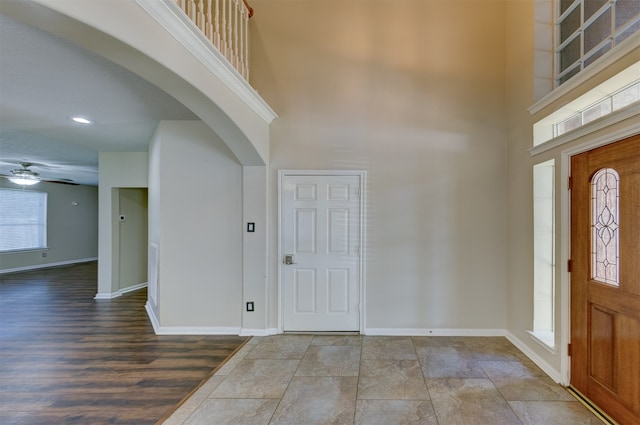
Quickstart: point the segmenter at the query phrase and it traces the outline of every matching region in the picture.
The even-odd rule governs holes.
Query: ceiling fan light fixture
[[[92,121],[80,116],[73,116],[75,117],[71,117],[71,120],[77,123],[88,125],[86,124],[92,124]]]
[[[13,177],[12,177],[11,176],[8,180],[16,184],[24,186],[30,186],[39,183],[39,180],[36,178]]]
[[[28,186],[37,184],[40,180],[38,178],[38,173],[33,172],[27,169],[23,169],[21,170],[14,170],[10,172],[14,175],[8,178],[9,181],[16,184],[24,186]]]

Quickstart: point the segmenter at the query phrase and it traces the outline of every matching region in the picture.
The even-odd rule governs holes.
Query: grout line
[[[307,353],[313,339],[312,337],[308,343],[306,348],[300,359],[298,359],[298,364],[289,381],[286,387],[282,393],[274,410],[269,420],[268,424],[271,424],[278,409],[281,404],[284,397],[290,385],[301,365],[302,361]],[[256,345],[259,345],[262,341],[261,342]]]

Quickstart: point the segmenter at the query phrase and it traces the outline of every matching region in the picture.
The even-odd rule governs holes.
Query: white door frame
[[[366,182],[367,172],[364,170],[288,170],[278,170],[278,252],[277,256],[278,272],[278,333],[284,333],[283,288],[283,272],[282,268],[283,264],[282,259],[284,254],[282,250],[282,198],[283,178],[290,176],[355,176],[359,177],[360,183],[360,189],[359,246],[360,246],[358,254],[359,262],[359,286],[358,290],[359,294],[359,332],[364,335],[366,316],[365,295],[366,291],[365,264],[366,236],[365,232],[366,228],[365,224],[366,214]]]

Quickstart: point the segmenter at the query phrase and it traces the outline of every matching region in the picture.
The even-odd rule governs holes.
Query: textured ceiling
[[[69,179],[81,184],[98,185],[98,152],[134,152],[147,151],[149,141],[160,120],[192,120],[197,118],[192,112],[161,90],[129,71],[93,53],[80,48],[58,37],[31,27],[0,13],[0,174],[8,174],[23,161],[35,163],[32,169],[48,179]],[[90,125],[75,124],[69,117],[78,115],[91,119],[94,123]]]

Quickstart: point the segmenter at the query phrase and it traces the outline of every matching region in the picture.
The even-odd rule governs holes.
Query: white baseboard
[[[135,285],[125,288],[119,290],[112,293],[99,293],[95,295],[94,299],[111,299],[119,297],[129,292],[135,291],[143,288],[148,286],[147,282]]]
[[[96,261],[99,259],[96,257],[90,257],[92,258],[87,258],[71,260],[56,262],[25,266],[8,269],[1,269],[0,274],[10,273],[17,272],[26,271],[59,266],[75,264],[83,263],[87,262]]]
[[[435,329],[413,328],[365,328],[364,334],[370,336],[506,336],[506,330],[502,329],[458,329],[454,328],[450,329]]]
[[[160,328],[158,319],[157,318],[153,309],[149,303],[148,299],[145,305],[145,309],[151,322],[155,334],[158,334],[158,329]]]
[[[240,327],[189,327],[171,326],[167,327],[159,326],[155,331],[157,335],[240,335]]]
[[[239,336],[267,336],[279,334],[277,328],[257,329],[241,328]]]
[[[148,301],[146,302],[145,308],[152,324],[154,331],[157,335],[240,335],[240,327],[166,327],[160,326],[156,316]]]
[[[532,361],[546,373],[554,382],[558,383],[563,384],[560,371],[557,370],[547,362],[540,356],[528,347],[525,343],[510,332],[506,332],[506,338],[528,357]]]

